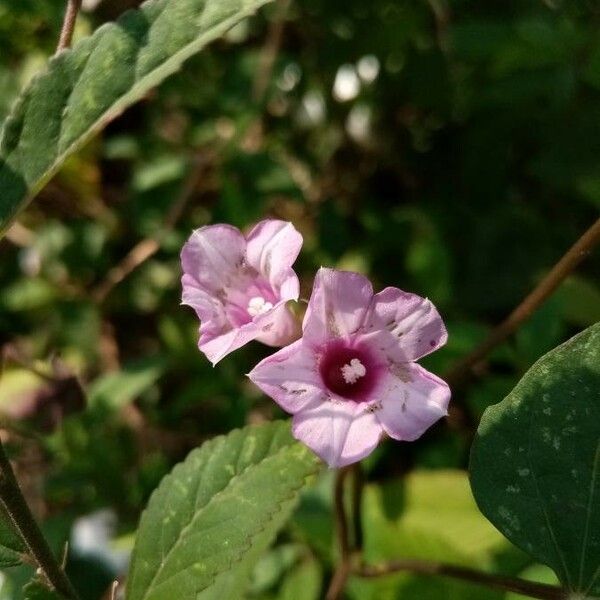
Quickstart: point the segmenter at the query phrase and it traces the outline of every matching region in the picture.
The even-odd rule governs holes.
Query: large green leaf
[[[474,494],[480,509],[504,535],[539,561],[551,567],[568,590],[600,595],[600,322],[544,356],[531,368],[507,398],[484,413],[472,451],[471,462],[471,481]]]
[[[253,539],[251,548],[245,553],[240,561],[232,565],[230,569],[220,574],[211,585],[196,596],[196,600],[236,600],[243,597],[248,586],[248,582],[254,569],[261,558],[273,541],[278,530],[286,523],[297,504],[297,498],[295,497],[290,500],[282,503],[280,511],[274,515],[273,519],[267,528]]]
[[[99,28],[95,34],[51,59],[45,71],[35,78],[19,99],[4,125],[0,142],[0,232],[4,231],[14,217],[58,170],[65,160],[110,121],[180,67],[182,63],[242,19],[270,0],[149,0],[140,9],[127,12],[118,21]]]
[[[127,600],[161,600],[165,598],[192,600],[215,583],[217,577],[250,555],[254,561],[257,548],[262,552],[281,524],[281,512],[289,514],[290,504],[308,476],[316,471],[320,462],[307,448],[292,439],[287,423],[277,422],[235,431],[224,437],[215,438],[195,451],[166,478],[153,495],[141,520],[128,581]],[[237,582],[218,582],[226,590],[237,590]],[[221,599],[236,597],[222,594]]]

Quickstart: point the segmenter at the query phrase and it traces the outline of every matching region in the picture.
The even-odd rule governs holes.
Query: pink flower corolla
[[[271,346],[283,346],[297,338],[297,323],[285,303],[299,298],[299,281],[292,267],[302,245],[302,236],[291,223],[278,220],[264,220],[257,224],[246,237],[235,227],[222,224],[206,226],[194,231],[181,251],[183,304],[193,307],[201,322],[198,347],[214,365],[229,353],[255,339]]]
[[[249,375],[250,379],[285,410],[293,415],[293,435],[312,449],[332,467],[344,466],[364,458],[376,447],[384,433],[398,440],[412,441],[418,438],[436,421],[447,414],[450,391],[446,383],[414,362],[444,344],[447,339],[447,332],[438,312],[429,300],[389,287],[375,295],[368,279],[360,274],[321,268],[316,276],[313,291],[303,323],[303,337],[260,362]]]

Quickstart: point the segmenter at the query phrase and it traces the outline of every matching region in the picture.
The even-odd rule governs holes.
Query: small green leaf
[[[64,600],[62,596],[55,591],[46,586],[42,581],[37,578],[27,584],[23,589],[23,596],[24,600]]]
[[[527,373],[507,398],[484,413],[472,451],[471,460],[471,484],[478,505],[487,518],[508,538],[539,561],[551,567],[565,586],[572,592],[600,595],[600,322],[543,356]]]
[[[84,39],[71,50],[64,51],[51,59],[45,71],[35,78],[20,98],[4,124],[0,141],[0,233],[4,231],[15,217],[61,167],[65,160],[108,123],[180,67],[184,61],[270,0],[149,0],[138,10],[127,11],[117,22],[102,26],[90,37]]]
[[[112,411],[118,410],[129,404],[149,388],[154,385],[164,372],[166,365],[166,360],[161,356],[154,356],[125,365],[120,371],[104,375],[95,380],[88,390],[88,401],[90,410],[99,410],[104,409]]]
[[[308,556],[292,569],[286,576],[283,582],[279,596],[279,600],[318,600],[321,598],[322,584],[322,570],[320,564],[313,557]]]
[[[0,568],[4,568],[19,565],[22,561],[23,556],[28,552],[23,541],[13,526],[9,518],[4,509],[0,507]]]
[[[226,436],[213,439],[192,453],[166,477],[153,495],[141,520],[130,572],[126,596],[128,600],[161,600],[165,598],[177,598],[181,600],[195,600],[199,594],[214,584],[218,576],[250,557],[249,564],[259,557],[257,550],[263,551],[282,524],[281,513],[289,514],[292,502],[308,476],[316,472],[320,462],[310,451],[291,437],[288,423],[277,422],[235,431]],[[236,590],[234,595],[221,595],[220,600],[239,597],[237,582],[218,583],[229,591]]]

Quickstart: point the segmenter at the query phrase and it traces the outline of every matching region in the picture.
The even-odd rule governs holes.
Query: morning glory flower
[[[257,224],[246,237],[235,227],[223,224],[206,226],[194,231],[181,251],[182,275],[182,303],[192,307],[200,320],[199,348],[214,365],[229,353],[255,339],[271,346],[284,346],[298,337],[298,327],[285,302],[298,299],[299,281],[292,267],[302,245],[302,236],[291,223],[279,220],[264,220]]]
[[[418,438],[433,424],[447,413],[450,391],[446,383],[414,362],[443,345],[448,336],[440,316],[431,301],[390,286],[375,295],[368,279],[360,274],[322,268],[318,272],[303,324],[303,337],[260,362],[249,375],[250,379],[285,410],[293,415],[292,431],[295,437],[306,444],[332,467],[340,467],[361,460],[376,447],[384,433],[397,440],[412,441]]]

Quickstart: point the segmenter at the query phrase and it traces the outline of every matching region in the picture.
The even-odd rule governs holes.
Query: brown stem
[[[279,5],[278,12],[272,19],[259,60],[259,64],[253,84],[253,99],[260,103],[264,98],[272,73],[278,53],[282,43],[285,24],[285,16],[291,4],[291,0],[283,0]]]
[[[358,553],[362,552],[363,542],[362,513],[361,514],[362,499],[362,495],[364,487],[364,474],[360,462],[352,464],[353,479],[352,477],[352,512],[353,534],[353,552]]]
[[[477,366],[488,353],[505,340],[525,321],[532,315],[535,311],[575,269],[592,251],[600,241],[600,219],[598,219],[577,241],[564,255],[534,289],[510,314],[505,320],[496,327],[482,343],[443,376],[452,385],[458,384],[470,376]]]
[[[205,159],[198,156],[194,161],[190,174],[183,186],[181,193],[171,206],[161,230],[156,236],[146,238],[137,243],[118,264],[111,268],[105,278],[91,293],[91,297],[97,304],[101,304],[116,286],[120,283],[142,264],[151,257],[159,250],[161,238],[168,231],[172,230],[181,216],[186,205],[196,188],[205,171],[204,167],[206,163]]]
[[[326,600],[337,600],[341,595],[351,571],[351,548],[349,536],[349,529],[344,500],[345,482],[348,475],[352,467],[344,467],[337,470],[334,488],[334,513],[340,556],[340,561],[334,573],[326,595]]]
[[[448,577],[495,589],[517,593],[533,598],[544,600],[564,600],[568,598],[568,592],[560,587],[528,581],[523,579],[513,578],[490,574],[467,568],[441,563],[407,559],[390,562],[377,566],[362,566],[355,574],[365,577],[378,577],[400,572],[407,572],[415,574]]]
[[[64,18],[60,36],[56,51],[57,54],[64,49],[70,47],[77,17],[79,11],[81,6],[82,0],[69,0],[67,6]]]
[[[36,522],[18,484],[11,465],[5,453],[3,445],[0,440],[0,500],[13,525],[18,532],[26,546],[29,554],[35,561],[43,573],[48,582],[61,594],[69,600],[78,600],[77,595],[69,580],[51,550]]]

